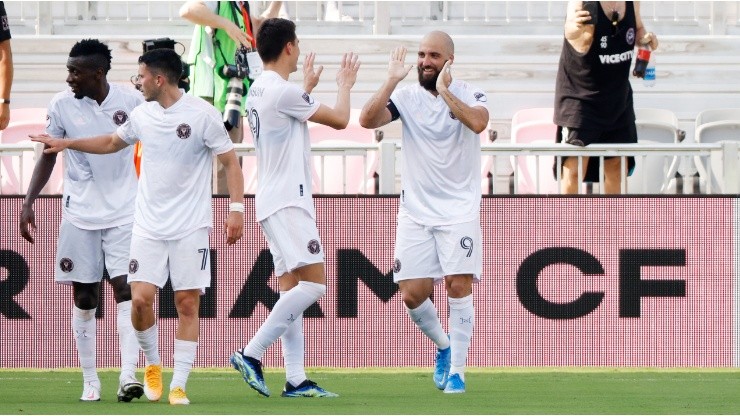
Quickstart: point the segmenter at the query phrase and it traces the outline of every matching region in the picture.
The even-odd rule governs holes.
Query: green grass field
[[[436,389],[431,382],[431,369],[309,369],[309,376],[324,387],[341,395],[336,399],[286,399],[279,396],[285,378],[280,369],[267,369],[265,376],[273,395],[267,399],[248,388],[236,371],[224,369],[193,370],[187,385],[191,406],[170,406],[166,401],[166,392],[161,403],[152,403],[142,400],[125,403],[116,403],[117,371],[105,370],[100,372],[103,389],[101,402],[80,404],[81,378],[80,370],[0,370],[0,413],[5,414],[443,414],[740,414],[740,369],[619,369],[597,368],[470,368],[466,375],[467,393],[458,395],[447,395]],[[166,372],[164,378],[166,391],[172,374]]]

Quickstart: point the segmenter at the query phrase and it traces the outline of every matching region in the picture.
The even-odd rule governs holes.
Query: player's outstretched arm
[[[361,126],[368,129],[377,128],[389,123],[392,121],[392,114],[386,107],[391,95],[400,81],[406,77],[413,67],[413,65],[405,66],[405,61],[407,50],[404,46],[400,46],[391,51],[388,73],[388,78],[381,87],[364,106],[361,112],[360,119]]]
[[[242,237],[244,225],[244,190],[243,175],[235,152],[233,149],[228,152],[218,155],[218,160],[223,164],[226,173],[227,187],[229,191],[230,199],[230,211],[224,223],[224,230],[227,240],[227,245],[232,245]]]
[[[350,52],[343,55],[340,69],[337,74],[336,79],[338,90],[336,103],[333,109],[323,104],[309,119],[310,121],[322,124],[337,129],[344,129],[348,125],[350,114],[350,91],[356,81],[360,63],[356,54]]]
[[[451,72],[452,61],[448,60],[443,67],[437,79],[436,88],[437,92],[445,101],[455,117],[471,130],[478,134],[485,130],[489,121],[489,114],[487,108],[482,106],[470,106],[451,93],[448,88],[452,81]]]
[[[87,153],[102,154],[114,153],[130,145],[122,140],[115,132],[109,135],[99,136],[76,140],[53,138],[47,134],[33,135],[28,136],[34,141],[44,143],[46,146],[43,153],[57,153],[67,149],[75,150]]]

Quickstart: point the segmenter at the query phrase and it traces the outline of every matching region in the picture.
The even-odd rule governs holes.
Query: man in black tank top
[[[629,75],[636,44],[649,46],[654,51],[658,46],[657,36],[645,29],[639,13],[639,2],[612,1],[588,2],[570,0],[568,4],[563,43],[556,83],[554,121],[559,126],[556,141],[582,146],[594,143],[636,143],[637,139],[631,86],[629,80]],[[563,157],[561,194],[575,194],[578,190],[578,157]],[[621,157],[605,158],[604,166],[605,178],[605,193],[613,194],[621,192]],[[599,163],[595,157],[592,164],[584,156],[583,167],[586,181],[598,181]],[[629,157],[628,173],[634,166],[634,158]],[[596,14],[591,15],[589,9]]]

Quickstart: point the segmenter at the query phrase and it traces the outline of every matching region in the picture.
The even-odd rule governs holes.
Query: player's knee
[[[428,299],[428,296],[423,295],[425,294],[410,292],[402,292],[402,300],[408,309],[415,309],[417,308]]]
[[[180,318],[192,319],[198,317],[199,305],[199,297],[193,297],[189,296],[187,297],[181,297],[176,300],[176,307],[178,314]]]
[[[113,290],[115,301],[117,303],[119,303],[127,301],[132,300],[131,290],[129,284],[127,283],[126,276],[120,276],[110,280],[110,283]]]
[[[141,316],[145,314],[149,310],[153,309],[153,302],[145,297],[140,295],[138,296],[132,296],[132,315]]]
[[[98,299],[98,291],[93,289],[93,288],[81,286],[74,290],[74,303],[76,307],[80,309],[87,310],[97,308],[99,302]]]

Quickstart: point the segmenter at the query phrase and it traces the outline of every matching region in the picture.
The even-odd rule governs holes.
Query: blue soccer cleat
[[[443,393],[465,393],[465,383],[461,377],[459,373],[455,373],[450,375]]]
[[[451,348],[449,347],[445,349],[438,349],[436,355],[435,368],[433,376],[434,383],[438,389],[443,390],[448,382],[448,376],[450,368],[451,356]]]
[[[283,397],[338,397],[338,394],[327,391],[320,387],[314,382],[307,379],[294,388],[288,381],[281,395]]]
[[[240,372],[246,383],[260,394],[268,397],[270,396],[270,392],[264,381],[261,362],[253,357],[245,356],[241,350],[240,350],[233,353],[230,358],[230,362],[234,368]]]

